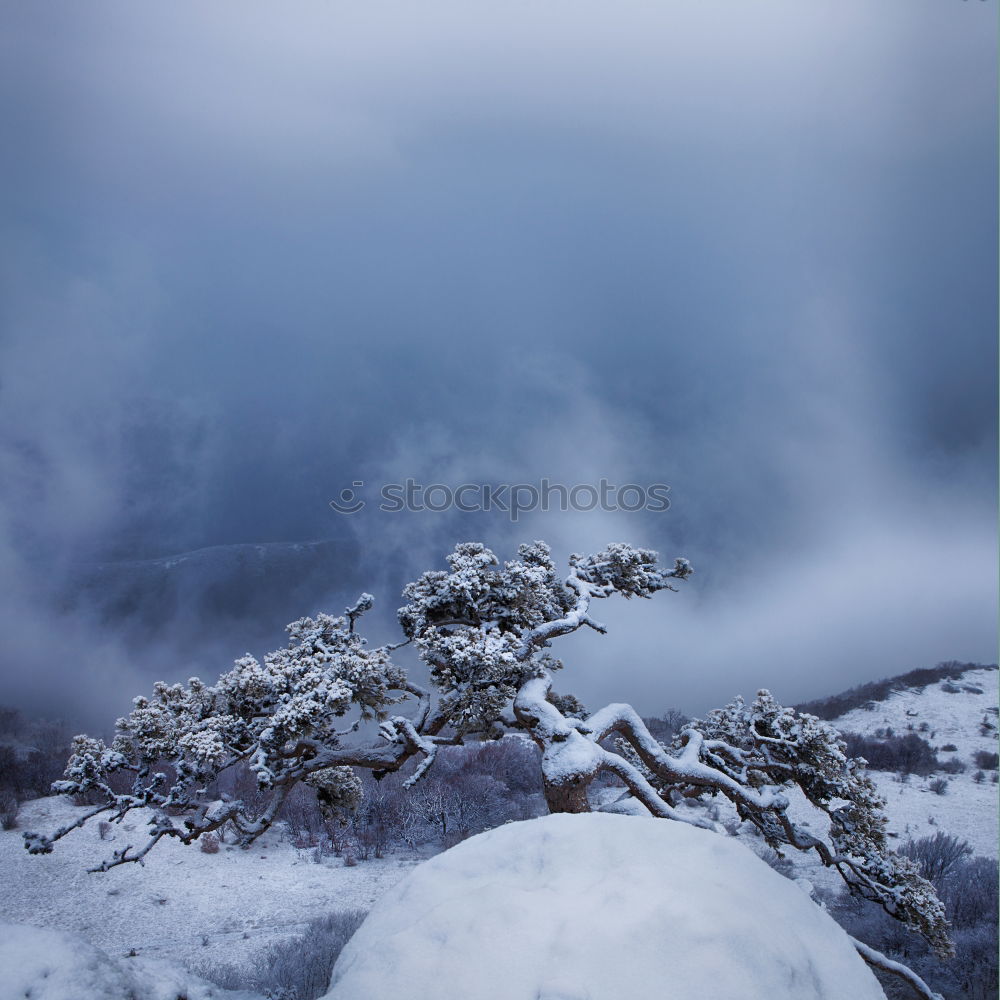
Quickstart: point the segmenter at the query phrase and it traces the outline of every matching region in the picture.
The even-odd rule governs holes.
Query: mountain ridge
[[[855,709],[870,703],[884,702],[895,692],[911,689],[922,690],[928,686],[949,679],[958,681],[968,672],[977,670],[996,671],[1000,668],[997,664],[985,664],[955,661],[944,661],[931,668],[917,668],[905,673],[855,686],[833,695],[800,703],[793,706],[799,712],[811,714],[828,721],[832,721]]]

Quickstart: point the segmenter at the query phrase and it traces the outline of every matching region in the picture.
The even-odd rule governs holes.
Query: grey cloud
[[[938,658],[991,656],[995,480],[996,322],[995,57],[986,4],[885,2],[671,4],[298,3],[293,11],[262,3],[135,5],[102,2],[8,7],[0,66],[3,300],[0,354],[2,576],[11,697],[39,699],[62,676],[65,705],[111,672],[129,695],[159,673],[220,670],[250,642],[279,643],[282,620],[218,624],[187,613],[143,643],[131,621],[106,622],[97,607],[51,608],[81,563],[152,559],[202,547],[325,539],[359,542],[363,554],[347,575],[379,596],[378,631],[388,634],[399,587],[462,538],[481,538],[506,555],[520,539],[545,536],[562,555],[620,538],[693,559],[699,575],[660,610],[610,609],[625,662],[606,686],[599,669],[611,641],[579,645],[582,697],[615,697],[614,684],[634,684],[636,701],[694,707],[761,680],[800,698]],[[326,502],[356,478],[373,484],[412,476],[427,481],[662,481],[673,487],[666,515],[537,515],[518,525],[487,515],[333,515]],[[305,559],[302,614],[345,596]],[[667,685],[658,660],[673,646],[687,668]],[[34,638],[58,619],[56,649]]]

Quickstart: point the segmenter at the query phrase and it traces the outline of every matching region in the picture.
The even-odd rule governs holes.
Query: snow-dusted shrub
[[[312,920],[303,935],[290,941],[272,946],[257,964],[259,971],[256,988],[266,992],[278,987],[291,990],[296,1000],[313,1000],[326,992],[334,965],[342,950],[365,918],[365,912],[360,910],[343,910]]]
[[[210,833],[201,837],[199,841],[201,852],[208,854],[219,854],[220,846],[218,835]]]
[[[780,854],[772,848],[765,846],[763,849],[756,853],[767,865],[779,874],[786,878],[793,878],[795,871],[794,862],[786,855]]]
[[[690,717],[676,709],[670,709],[660,717],[643,718],[643,722],[652,735],[660,742],[668,745],[691,721]]]
[[[931,791],[938,795],[945,795],[949,786],[948,780],[941,778],[937,778],[929,782],[928,786]]]
[[[413,769],[413,761],[397,773],[374,779],[369,771],[360,771],[361,796],[353,815],[324,817],[312,786],[301,783],[290,790],[278,814],[296,847],[309,848],[329,841],[334,854],[342,854],[345,838],[353,844],[357,858],[381,857],[401,847],[440,846],[506,821],[527,819],[545,812],[540,771],[540,754],[533,742],[517,737],[441,748],[433,767],[413,789],[405,787]],[[427,799],[436,798],[441,806],[437,811],[429,810]],[[233,782],[225,786],[231,790],[239,783]]]
[[[960,758],[950,758],[940,764],[940,768],[944,773],[953,775],[963,773],[967,770],[967,766]]]
[[[996,858],[962,856],[950,867],[940,885],[941,896],[948,910],[949,918],[956,928],[974,927],[983,924],[992,924],[995,932],[998,918],[998,863]]]
[[[420,760],[406,783],[417,788],[428,778],[426,818],[450,824],[429,784],[442,748],[516,732],[532,740],[540,752],[542,793],[550,812],[589,812],[588,789],[601,773],[618,777],[639,808],[656,817],[716,830],[714,820],[690,806],[724,796],[771,846],[815,852],[854,892],[877,903],[944,954],[950,950],[943,907],[912,862],[891,852],[885,833],[884,801],[835,730],[817,718],[783,707],[765,690],[749,705],[740,700],[682,728],[669,748],[657,741],[631,706],[614,703],[589,714],[574,696],[553,689],[562,664],[549,650],[558,638],[583,630],[607,632],[594,615],[595,602],[616,596],[646,599],[685,581],[693,570],[684,558],[662,568],[654,552],[616,542],[591,555],[571,554],[568,573],[561,576],[546,544],[521,544],[517,558],[502,563],[483,543],[460,543],[447,558],[448,570],[431,570],[405,588],[399,615],[402,642],[372,649],[355,628],[374,600],[366,593],[340,618],[324,614],[290,623],[288,645],[258,660],[247,653],[213,685],[192,677],[187,686],[158,683],[118,725],[113,743],[78,735],[59,792],[98,794],[101,805],[52,835],[26,833],[24,842],[31,853],[47,853],[58,839],[97,815],[119,823],[136,807],[152,807],[155,814],[143,846],[124,845],[100,869],[141,860],[165,836],[185,843],[230,826],[247,847],[276,821],[291,792],[303,783],[312,785],[328,819],[359,815],[361,785],[353,769],[371,770],[376,778]],[[391,657],[398,645],[412,645],[430,672],[433,692],[416,685]],[[216,793],[228,772],[245,767],[255,775],[256,793],[243,799]],[[789,791],[798,789],[818,813],[809,829],[789,816]],[[379,722],[380,742],[371,744],[352,735],[367,721]],[[491,821],[480,815],[458,820],[461,836]],[[477,792],[464,788],[460,810],[473,811]],[[128,792],[115,783],[125,776],[131,783]],[[858,943],[867,961],[880,960]],[[413,702],[409,716],[396,706]]]
[[[16,827],[19,808],[19,803],[18,798],[14,792],[10,791],[0,791],[0,829],[7,830],[11,830]]]
[[[996,1000],[998,993],[998,947],[997,926],[995,920],[991,924],[984,921],[968,927],[959,927],[955,932],[955,956],[945,967],[947,984],[953,988],[952,996],[960,997],[964,1000]]]
[[[465,748],[460,765],[460,770],[471,775],[486,775],[503,782],[511,795],[540,796],[543,791],[541,778],[540,755],[538,748],[532,741],[517,737],[509,737],[501,740],[485,742]]]
[[[974,755],[974,763],[977,768],[984,770],[997,770],[1000,765],[1000,753],[981,750],[977,750]]]
[[[303,934],[272,945],[260,953],[248,966],[203,964],[199,969],[199,975],[229,990],[250,990],[274,999],[280,997],[289,1000],[314,1000],[326,992],[334,965],[340,953],[365,918],[365,911],[350,909],[330,913],[310,921]]]

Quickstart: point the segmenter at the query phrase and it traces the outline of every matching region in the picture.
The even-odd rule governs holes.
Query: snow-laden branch
[[[582,719],[566,718],[553,703],[551,674],[543,671],[523,684],[514,701],[514,715],[543,750],[543,777],[550,806],[571,811],[587,810],[586,787],[601,770],[609,770],[621,777],[634,798],[656,817],[688,819],[672,806],[672,796],[694,797],[721,794],[734,803],[740,816],[758,827],[771,846],[816,851],[824,864],[837,870],[851,891],[871,900],[924,936],[941,956],[951,952],[944,911],[930,884],[920,877],[912,863],[891,853],[883,836],[884,817],[870,781],[857,773],[855,762],[844,757],[837,733],[811,717],[798,717],[762,691],[752,711],[744,711],[741,701],[720,712],[710,725],[694,724],[681,731],[673,747],[665,748],[654,739],[636,712],[628,705],[612,704]],[[832,830],[827,840],[798,828],[789,817],[787,788],[797,784],[811,803],[830,817]],[[618,733],[620,755],[598,745]]]
[[[606,627],[589,616],[590,603],[594,599],[606,598],[618,593],[626,597],[634,596],[649,597],[658,590],[676,589],[666,581],[686,579],[693,572],[688,560],[676,559],[673,569],[666,571],[655,566],[657,554],[623,545],[613,545],[598,555],[585,558],[577,556],[572,557],[572,570],[564,581],[564,588],[576,595],[576,604],[562,617],[542,623],[525,634],[515,655],[522,661],[531,656],[535,649],[545,645],[553,638],[573,632],[585,625],[602,634],[607,632]]]
[[[560,618],[545,622],[526,633],[514,654],[518,661],[523,662],[533,655],[536,649],[545,645],[552,639],[575,631],[583,625],[587,625],[596,631],[603,634],[607,631],[606,627],[592,619],[588,614],[591,601],[594,597],[607,597],[606,588],[599,588],[579,578],[574,571],[567,579],[565,585],[577,595],[576,605]]]
[[[736,804],[747,809],[785,811],[789,801],[781,788],[773,784],[755,788],[741,783],[727,773],[704,763],[701,758],[704,747],[704,736],[695,729],[684,729],[682,736],[685,745],[678,755],[670,755],[652,736],[634,709],[626,704],[613,704],[595,713],[587,719],[587,724],[593,732],[593,738],[599,741],[616,732],[623,736],[633,747],[644,765],[665,782],[680,786],[689,785],[720,791]]]
[[[921,977],[903,964],[890,959],[876,950],[849,935],[850,940],[858,953],[865,961],[871,967],[898,977],[908,984],[916,995],[927,1000],[944,1000],[943,996],[931,990]]]

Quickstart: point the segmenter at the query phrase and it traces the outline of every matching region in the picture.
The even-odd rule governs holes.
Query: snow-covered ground
[[[871,709],[857,708],[832,722],[840,730],[870,735],[890,727],[898,737],[914,730],[933,747],[942,763],[955,757],[967,765],[966,772],[952,775],[939,773],[925,779],[914,775],[902,782],[897,775],[878,771],[869,772],[886,801],[891,830],[898,842],[932,835],[939,830],[968,841],[977,855],[998,856],[998,785],[992,783],[993,772],[987,771],[984,782],[976,783],[973,757],[976,751],[997,752],[998,670],[967,671],[953,686],[942,683],[892,693],[885,701],[873,703]],[[929,784],[937,778],[949,781],[943,796],[932,791]],[[995,727],[985,735],[980,730],[984,717]],[[941,749],[949,744],[957,747],[953,752]],[[949,693],[947,686],[959,688]]]
[[[312,860],[313,851],[297,849],[277,831],[270,832],[247,851],[225,844],[215,856],[166,840],[146,858],[145,865],[125,865],[97,875],[85,871],[127,843],[138,843],[144,834],[141,813],[132,813],[125,827],[113,827],[114,841],[101,840],[96,822],[65,837],[50,855],[30,856],[22,845],[23,830],[53,830],[82,811],[61,796],[24,803],[18,817],[18,830],[0,833],[0,869],[3,873],[0,920],[74,932],[112,956],[126,955],[133,949],[140,955],[200,967],[219,962],[239,964],[272,942],[300,934],[308,921],[334,910],[368,907],[420,861],[415,857],[374,859],[346,868],[340,858],[329,858],[319,865]]]
[[[0,1000],[143,1000],[264,1000],[259,995],[246,991],[228,991],[162,960],[134,957],[111,957],[78,936],[59,931],[0,922]]]

